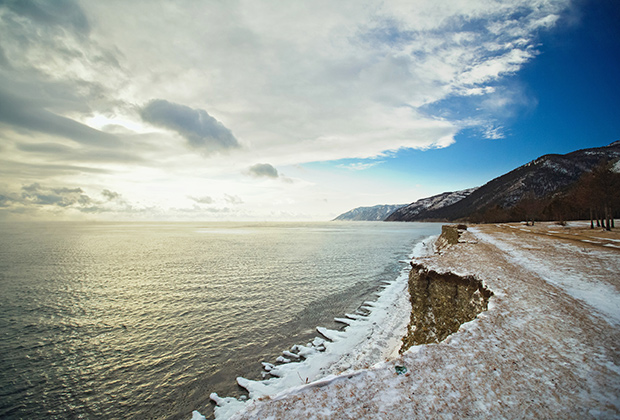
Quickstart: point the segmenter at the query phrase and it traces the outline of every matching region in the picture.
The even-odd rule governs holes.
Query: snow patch
[[[497,234],[493,236],[484,234],[475,228],[469,230],[484,241],[492,244],[507,254],[511,262],[537,274],[546,281],[561,288],[573,297],[587,304],[593,311],[598,313],[612,325],[620,326],[620,293],[614,288],[591,277],[585,277],[580,273],[576,273],[563,268],[570,266],[569,261],[554,260],[550,261],[545,259],[537,258],[535,253],[506,239],[502,240]],[[551,242],[549,246],[568,248],[573,246],[563,243]],[[586,242],[598,244],[601,242],[582,240]]]

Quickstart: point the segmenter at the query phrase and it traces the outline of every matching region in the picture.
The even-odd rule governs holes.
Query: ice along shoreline
[[[364,302],[354,314],[346,314],[334,320],[346,326],[342,331],[331,330],[321,327],[317,327],[318,336],[311,342],[304,345],[296,345],[282,353],[275,363],[263,362],[263,366],[267,379],[258,381],[249,380],[242,377],[237,377],[237,383],[248,391],[248,399],[239,399],[231,397],[222,397],[213,392],[210,397],[216,404],[214,411],[216,420],[228,419],[242,411],[254,401],[277,398],[278,394],[291,392],[296,389],[328,382],[340,375],[344,375],[362,369],[366,369],[397,356],[407,329],[411,307],[408,291],[408,274],[411,268],[409,264],[410,259],[426,256],[433,252],[433,244],[437,238],[437,235],[428,237],[417,243],[406,261],[400,261],[407,264],[395,279],[383,284],[383,289],[377,292],[377,300]],[[205,419],[198,411],[194,411],[192,420]]]

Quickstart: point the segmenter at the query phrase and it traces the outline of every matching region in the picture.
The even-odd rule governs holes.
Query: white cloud
[[[453,1],[444,7],[427,1],[293,3],[285,5],[265,2],[203,3],[189,2],[157,3],[148,10],[139,2],[88,3],[86,10],[93,23],[93,38],[110,49],[116,48],[123,53],[123,65],[137,75],[131,83],[135,95],[163,98],[192,108],[209,110],[251,148],[247,153],[275,149],[285,163],[304,162],[306,155],[291,152],[297,144],[312,155],[328,158],[323,139],[332,141],[331,158],[380,155],[383,151],[407,147],[427,148],[451,143],[443,139],[456,133],[459,127],[445,120],[439,124],[422,114],[400,112],[403,106],[418,107],[460,92],[485,92],[486,84],[516,71],[534,56],[533,40],[539,28],[553,24],[564,3],[545,1]],[[358,142],[355,148],[350,148],[347,139],[354,136]],[[520,16],[503,23],[506,17],[516,13]],[[111,8],[119,12],[110,15]]]
[[[189,196],[188,198],[189,198],[197,203],[202,204],[212,204],[216,201],[211,197],[209,196],[195,197]]]
[[[517,49],[512,49],[501,56],[489,59],[482,63],[460,73],[458,80],[458,84],[479,86],[491,81],[495,81],[501,76],[518,71],[523,64],[531,59],[535,55],[532,51]]]
[[[504,138],[505,136],[504,131],[503,133],[504,128],[500,126],[495,126],[489,125],[485,127],[484,126],[483,134],[484,138],[495,140]]]
[[[0,133],[4,138],[2,175],[12,187],[45,178],[62,185],[71,185],[87,175],[89,186],[112,191],[159,206],[176,199],[201,207],[201,202],[186,197],[208,197],[195,192],[207,179],[215,189],[208,196],[243,197],[243,202],[230,200],[237,207],[276,202],[279,196],[310,187],[302,180],[283,177],[275,168],[325,160],[377,158],[404,148],[426,149],[448,147],[460,129],[473,122],[492,139],[501,136],[501,122],[490,121],[485,114],[467,116],[469,123],[440,108],[448,98],[480,98],[481,108],[496,102],[507,115],[519,94],[500,87],[503,78],[518,71],[536,56],[537,32],[554,27],[570,0],[455,0],[448,3],[422,0],[281,2],[277,1],[125,1],[67,0],[61,4],[11,2],[0,6],[0,92],[13,106],[0,105]],[[276,183],[241,176],[258,162],[267,162],[283,182]],[[166,130],[151,132],[147,122]],[[302,203],[305,190],[294,202]],[[319,195],[308,200],[323,202]],[[15,174],[29,174],[23,180]]]
[[[365,170],[385,162],[383,161],[376,161],[372,162],[356,162],[347,164],[343,164],[337,165],[342,168],[356,171]]]
[[[224,197],[225,201],[230,204],[235,205],[243,204],[244,201],[239,197],[235,195],[231,195],[225,194]]]

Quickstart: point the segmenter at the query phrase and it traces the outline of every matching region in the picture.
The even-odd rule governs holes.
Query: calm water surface
[[[234,383],[237,376],[259,379],[261,361],[274,361],[281,351],[295,344],[303,344],[316,336],[315,326],[338,328],[332,318],[354,310],[374,293],[382,280],[393,280],[403,267],[397,261],[406,257],[419,239],[440,232],[437,224],[331,223],[58,223],[0,224],[0,418],[135,418],[190,419],[192,409],[210,414],[209,392],[216,392],[221,396],[238,396],[243,392]]]

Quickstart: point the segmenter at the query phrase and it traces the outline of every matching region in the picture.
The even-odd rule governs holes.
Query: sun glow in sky
[[[541,155],[606,145],[620,138],[620,28],[620,3],[614,0],[584,1],[555,0],[345,1],[148,1],[0,0],[0,220],[328,220],[351,208],[379,204],[404,204],[435,194],[478,186]]]

